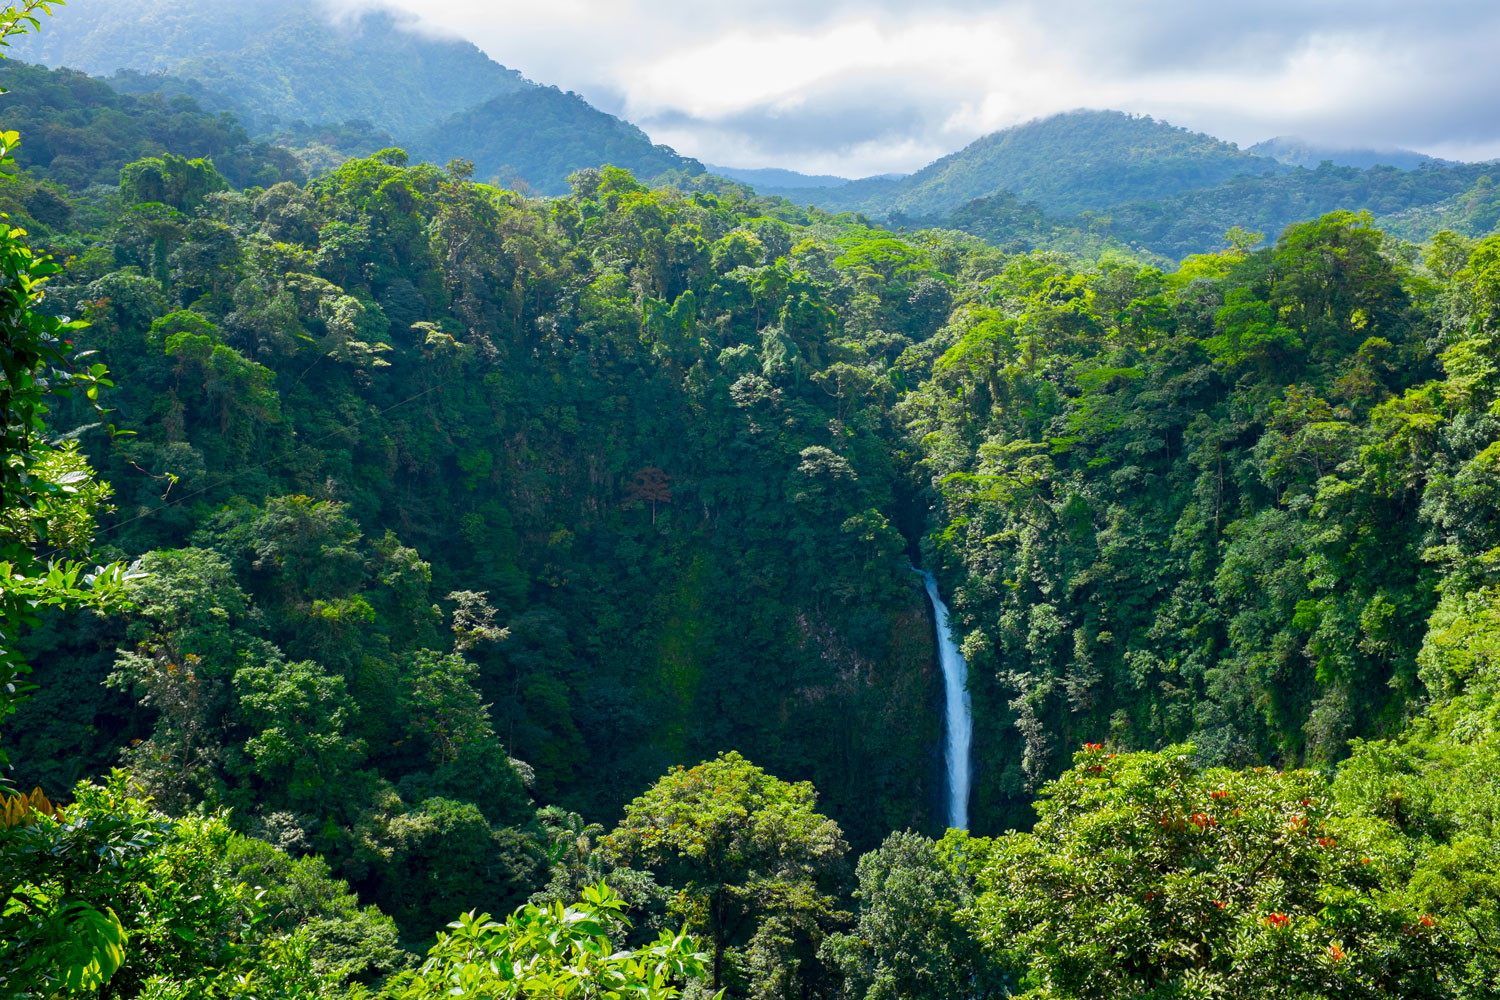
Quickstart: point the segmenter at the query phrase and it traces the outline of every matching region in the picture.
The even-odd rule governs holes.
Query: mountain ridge
[[[247,108],[257,109],[252,129],[302,120],[308,123],[368,119],[395,133],[407,133],[499,95],[536,86],[517,71],[495,62],[470,42],[429,37],[410,29],[415,19],[386,8],[374,9],[334,22],[294,0],[267,0],[250,6],[221,0],[153,0],[146,4],[121,0],[73,0],[68,17],[55,19],[41,35],[28,37],[16,46],[15,57],[53,67],[64,65],[103,77],[124,69],[190,78]]]

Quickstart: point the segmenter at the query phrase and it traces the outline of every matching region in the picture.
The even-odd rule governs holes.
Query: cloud
[[[733,5],[669,0],[554,0],[542,5],[504,0],[451,0],[439,8],[397,0],[431,28],[471,39],[493,57],[539,81],[578,91],[603,109],[629,117],[658,140],[707,161],[745,166],[778,166],[850,176],[915,169],[989,131],[1061,110],[1106,107],[1148,114],[1246,144],[1280,133],[1341,145],[1406,146],[1443,155],[1487,158],[1500,155],[1500,6],[1485,0],[1339,0],[1209,4],[1196,0],[935,0],[920,8],[894,0],[843,2],[744,0]],[[334,0],[345,9],[374,0]]]

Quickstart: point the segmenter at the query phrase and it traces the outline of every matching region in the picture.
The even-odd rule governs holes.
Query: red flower
[[[1264,919],[1264,923],[1268,926],[1274,929],[1285,929],[1290,923],[1290,918],[1287,914],[1280,912],[1273,912]]]
[[[1332,849],[1335,845],[1335,838],[1330,836],[1326,837],[1321,837],[1317,840],[1320,846],[1326,849]]]
[[[1096,743],[1089,743],[1087,742],[1083,744],[1083,750],[1092,751],[1102,749],[1102,744]]]
[[[1419,920],[1423,927],[1431,928],[1436,926],[1436,921],[1430,914],[1426,914]]]
[[[1220,789],[1211,792],[1211,797],[1215,799],[1225,799],[1229,794],[1227,790]]]
[[[1204,829],[1210,826],[1217,826],[1216,820],[1202,813],[1194,813],[1189,820],[1200,829]]]

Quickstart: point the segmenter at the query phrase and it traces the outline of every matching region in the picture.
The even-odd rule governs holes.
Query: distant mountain
[[[1170,261],[1224,247],[1224,234],[1236,226],[1260,232],[1273,241],[1289,225],[1336,210],[1369,211],[1381,227],[1406,239],[1425,240],[1443,228],[1478,237],[1493,230],[1500,219],[1500,194],[1493,182],[1494,165],[1463,164],[1407,170],[1386,166],[1364,169],[1324,165],[1315,170],[1297,169],[1284,174],[1236,177],[1213,187],[1183,191],[1166,198],[1122,203],[1101,211],[1072,216],[1050,215],[1008,193],[974,200],[946,216],[921,220],[921,224],[963,230],[1009,250],[1054,248],[1094,254],[1108,244]]]
[[[1325,160],[1337,166],[1347,166],[1363,169],[1378,166],[1390,166],[1405,170],[1415,169],[1427,165],[1451,165],[1453,161],[1442,160],[1415,151],[1402,149],[1384,150],[1330,147],[1317,145],[1295,136],[1278,136],[1253,145],[1247,151],[1253,154],[1271,158],[1287,166],[1315,169]]]
[[[441,165],[454,157],[473,160],[478,179],[498,178],[505,185],[521,178],[537,194],[554,195],[567,193],[566,176],[580,168],[609,164],[627,169],[644,180],[677,170],[693,176],[704,173],[703,165],[663,145],[655,145],[638,127],[592,107],[577,94],[563,92],[553,87],[534,87],[498,98],[457,114],[417,136],[410,144],[412,153]]]
[[[1493,163],[1485,167],[1467,167],[1457,173],[1461,176],[1471,176],[1482,169],[1470,187],[1442,201],[1419,205],[1385,216],[1381,222],[1388,230],[1406,239],[1422,240],[1441,230],[1452,230],[1464,235],[1476,237],[1500,230],[1500,186],[1496,182],[1496,176],[1500,176]]]
[[[517,72],[495,63],[469,42],[437,39],[413,31],[408,16],[377,10],[334,23],[319,4],[293,0],[74,0],[38,33],[18,40],[11,51],[15,57],[52,66],[67,66],[104,77],[121,69],[186,77],[225,97],[241,115],[253,111],[252,131],[264,131],[272,124],[340,122],[361,118],[397,135],[410,134],[461,110],[533,86]]]
[[[1235,176],[1277,173],[1287,169],[1273,160],[1243,152],[1232,144],[1149,118],[1110,111],[1076,111],[1045,118],[990,134],[896,182],[872,178],[820,192],[815,189],[781,193],[798,201],[801,197],[830,210],[861,210],[877,217],[931,218],[944,215],[974,199],[1008,192],[1051,213],[1072,214],[1139,199],[1168,197],[1180,191],[1215,185]]]
[[[763,193],[785,189],[813,189],[839,187],[851,183],[850,179],[832,175],[809,175],[790,170],[777,168],[739,168],[705,164],[705,168],[709,173],[748,185]]]

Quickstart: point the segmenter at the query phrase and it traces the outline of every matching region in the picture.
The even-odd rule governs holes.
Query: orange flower
[[[1227,790],[1220,789],[1211,792],[1211,797],[1215,799],[1221,799],[1226,798],[1229,794]]]
[[[1264,923],[1268,926],[1277,930],[1286,928],[1290,923],[1290,918],[1287,914],[1280,912],[1273,912],[1264,919]]]
[[[1346,954],[1337,942],[1331,942],[1328,946],[1327,953],[1333,961],[1342,961],[1346,956]]]
[[[1318,842],[1320,846],[1326,849],[1332,849],[1335,845],[1335,838],[1328,836],[1318,838]]]
[[[1436,926],[1436,920],[1431,914],[1426,914],[1419,920],[1423,927],[1431,928]]]
[[[1217,909],[1222,910],[1226,907],[1226,903],[1224,901],[1215,899],[1213,900],[1213,904]]]
[[[1102,744],[1096,743],[1086,743],[1083,744],[1083,750],[1092,751],[1102,749]]]

